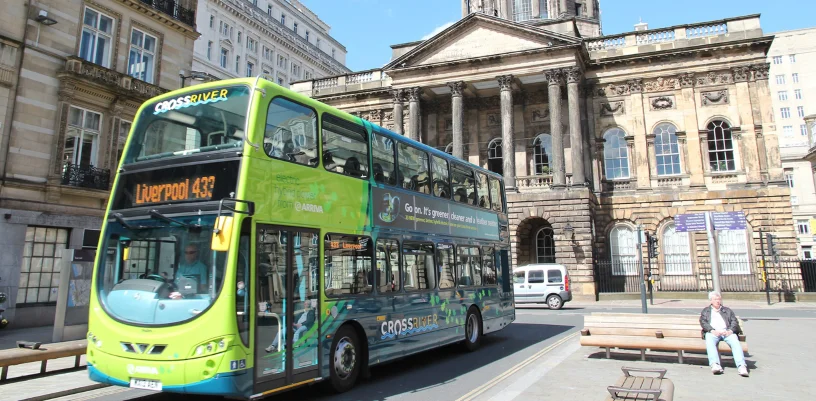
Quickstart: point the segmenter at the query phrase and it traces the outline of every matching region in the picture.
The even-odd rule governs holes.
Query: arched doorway
[[[554,231],[550,223],[545,219],[541,217],[530,217],[521,222],[517,227],[516,232],[518,238],[516,266],[520,266],[537,263],[556,263],[556,250],[554,236]]]
[[[496,138],[489,142],[488,147],[488,169],[498,174],[503,175],[503,160],[502,139]]]

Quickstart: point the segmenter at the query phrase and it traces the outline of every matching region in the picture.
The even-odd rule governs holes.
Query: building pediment
[[[229,47],[231,49],[233,48],[233,44],[231,40],[229,39],[221,39],[219,43],[223,46]]]
[[[432,65],[486,57],[496,57],[501,55],[559,47],[580,46],[580,39],[493,17],[478,13],[473,13],[433,37],[423,42],[413,49],[385,66],[385,69],[397,69]]]

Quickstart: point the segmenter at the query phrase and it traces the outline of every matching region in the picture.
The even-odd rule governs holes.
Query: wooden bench
[[[683,363],[683,351],[706,352],[706,343],[701,337],[701,328],[699,322],[699,316],[691,315],[633,314],[625,313],[593,313],[584,317],[584,328],[581,332],[580,342],[582,346],[596,346],[606,349],[606,357],[610,359],[610,348],[631,349],[639,349],[641,353],[641,359],[645,360],[645,350],[662,351],[677,351],[679,363]],[[743,329],[742,334],[738,335],[743,351],[747,354],[748,348]],[[730,354],[730,348],[726,343],[721,341],[718,345],[719,351]],[[740,320],[740,328],[744,327]]]
[[[80,366],[80,357],[85,354],[87,346],[87,340],[77,340],[72,341],[49,344],[43,344],[33,343],[31,348],[17,348],[0,350],[0,369],[2,369],[2,373],[0,373],[0,382],[5,381],[7,377],[8,370],[10,366],[34,362],[41,362],[40,374],[45,373],[48,360],[69,357],[75,357],[74,369]]]
[[[642,369],[622,367],[624,376],[619,379],[614,386],[607,386],[609,394],[605,401],[632,400],[642,400],[673,401],[674,383],[665,377],[666,369]],[[644,376],[631,374],[632,372],[657,374],[657,377]]]

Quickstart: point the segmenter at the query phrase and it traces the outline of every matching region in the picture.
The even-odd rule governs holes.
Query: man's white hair
[[[710,291],[708,295],[709,300],[713,300],[714,297],[718,297],[722,298],[722,296],[720,292],[718,291]]]

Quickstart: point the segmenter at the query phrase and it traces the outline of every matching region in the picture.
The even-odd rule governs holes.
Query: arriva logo
[[[127,372],[131,375],[136,373],[143,374],[150,374],[157,375],[159,374],[158,370],[154,367],[139,366],[135,366],[131,364],[127,364]]]
[[[295,206],[296,211],[301,212],[324,213],[323,207],[322,205],[318,205],[306,203],[295,202],[294,206]]]

